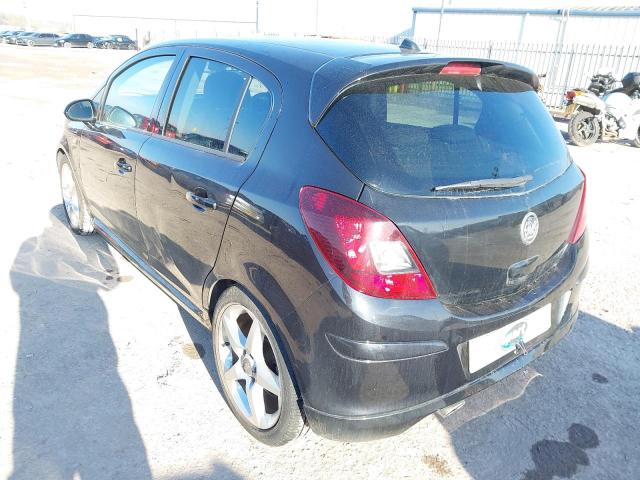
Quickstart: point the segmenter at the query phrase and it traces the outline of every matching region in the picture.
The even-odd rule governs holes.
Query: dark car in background
[[[105,38],[102,38],[96,41],[96,47],[106,49],[116,49],[133,50],[137,50],[137,44],[131,39],[127,36],[123,35],[112,35]]]
[[[16,44],[25,46],[53,46],[57,43],[55,42],[61,37],[57,34],[53,33],[37,32],[30,35],[26,36],[17,37]]]
[[[165,43],[140,52],[119,67],[93,99],[73,101],[64,111],[68,121],[56,153],[64,207],[71,229],[78,234],[100,233],[169,296],[212,332],[213,359],[226,402],[244,428],[262,442],[277,446],[297,437],[307,423],[316,433],[333,438],[362,440],[398,433],[428,415],[458,402],[520,369],[555,345],[572,327],[577,319],[580,285],[587,271],[588,243],[585,220],[586,180],[537,94],[538,77],[526,68],[494,60],[470,59],[402,52],[395,46],[328,40],[239,39]]]
[[[15,33],[6,37],[5,38],[5,43],[12,44],[16,44],[18,40],[18,39],[32,35],[32,34],[36,32],[27,31],[23,31],[21,32]]]
[[[92,48],[95,46],[96,40],[93,36],[87,34],[77,33],[68,34],[59,38],[56,42],[56,46],[61,47],[69,48],[74,47],[81,47]]]

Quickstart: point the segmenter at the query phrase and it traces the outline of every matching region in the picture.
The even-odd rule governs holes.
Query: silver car
[[[55,46],[56,42],[60,37],[58,34],[52,33],[34,33],[30,35],[18,37],[16,42],[18,45],[37,46]]]

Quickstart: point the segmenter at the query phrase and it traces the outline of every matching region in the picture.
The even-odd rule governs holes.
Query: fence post
[[[493,41],[490,41],[489,44],[487,58],[490,59],[491,59],[492,52],[493,48]]]

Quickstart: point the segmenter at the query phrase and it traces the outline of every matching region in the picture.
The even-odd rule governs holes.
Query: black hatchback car
[[[127,36],[123,35],[113,35],[100,39],[95,42],[96,47],[104,49],[137,50],[137,44],[131,39]]]
[[[137,54],[116,70],[94,98],[71,103],[64,112],[68,120],[57,154],[63,201],[71,228],[79,234],[100,233],[158,286],[212,332],[215,365],[229,408],[252,435],[267,444],[282,444],[299,435],[306,423],[320,435],[342,439],[368,439],[400,432],[427,415],[454,404],[523,367],[558,342],[577,321],[580,284],[587,271],[588,239],[585,230],[585,176],[571,159],[559,131],[537,95],[538,77],[526,68],[493,60],[453,58],[402,51],[394,46],[326,40],[240,39],[166,43]]]
[[[70,48],[75,47],[79,47],[94,48],[96,41],[94,37],[87,34],[75,33],[73,34],[68,34],[60,38],[56,42],[56,46],[61,47]]]

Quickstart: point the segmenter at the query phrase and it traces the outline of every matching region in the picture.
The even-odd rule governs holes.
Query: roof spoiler
[[[463,62],[476,63],[482,67],[482,73],[508,78],[527,84],[536,92],[539,87],[539,80],[537,75],[528,68],[510,63],[483,59],[439,56],[420,52],[405,56],[371,56],[359,58],[336,58],[324,64],[315,72],[311,83],[309,101],[309,122],[315,127],[340,94],[353,85],[365,80],[373,80],[396,72],[406,74],[439,71],[444,66],[451,62]]]

